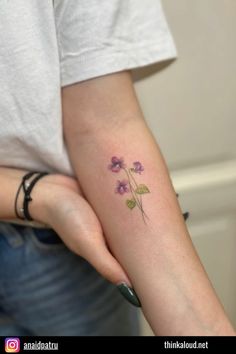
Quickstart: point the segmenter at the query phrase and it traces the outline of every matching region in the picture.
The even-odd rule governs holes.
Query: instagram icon
[[[10,353],[16,353],[20,351],[20,339],[15,337],[10,337],[12,338],[5,338],[5,352]]]

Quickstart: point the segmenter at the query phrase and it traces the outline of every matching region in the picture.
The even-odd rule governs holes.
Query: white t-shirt
[[[57,172],[73,175],[63,138],[61,102],[61,87],[106,74],[139,67],[163,60],[176,57],[176,50],[163,13],[159,0],[23,0],[0,0],[0,165],[42,171]]]

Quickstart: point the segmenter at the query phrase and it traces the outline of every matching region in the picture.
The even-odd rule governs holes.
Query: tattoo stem
[[[138,185],[133,175],[132,174],[132,170],[130,169],[129,168],[128,172],[132,179],[136,187],[138,187]],[[140,203],[141,209],[145,215],[142,205],[142,195],[138,196],[139,199],[140,197]],[[147,217],[146,214],[145,216]]]
[[[137,204],[137,205],[139,208],[142,214],[142,217],[145,224],[146,224],[145,216],[148,220],[148,218],[146,214],[143,209],[142,205],[142,201],[140,201],[132,185],[130,176],[131,176],[129,172],[126,168],[123,168],[127,176],[131,192],[133,197]],[[137,188],[138,186],[135,180],[132,175],[132,179],[133,179],[136,186]]]
[[[141,199],[139,200],[140,204],[140,207],[142,212],[145,216],[148,220],[149,219],[145,212],[144,212],[142,204],[142,195],[136,197]],[[138,188],[138,185],[133,175],[132,176],[132,172],[130,168],[128,172],[132,179],[136,187]]]

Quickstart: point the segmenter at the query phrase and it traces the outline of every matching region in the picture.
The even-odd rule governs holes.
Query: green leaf
[[[132,210],[136,205],[136,201],[133,199],[127,199],[126,202],[126,206],[127,204],[128,208]]]
[[[147,186],[143,184],[142,184],[138,185],[138,186],[135,191],[137,194],[141,194],[150,193],[150,192]]]

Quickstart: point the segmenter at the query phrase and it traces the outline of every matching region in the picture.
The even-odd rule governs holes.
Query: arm
[[[165,163],[158,147],[145,123],[135,95],[130,74],[126,71],[83,82],[63,88],[62,96],[63,102],[64,131],[72,163],[86,197],[93,207],[101,222],[110,248],[128,274],[141,301],[144,313],[156,335],[234,335],[234,331],[221,306],[196,253],[185,225],[169,176]],[[149,193],[145,187],[140,195],[135,190],[134,181],[128,182],[133,176],[138,184],[146,184]],[[115,160],[111,163],[111,156],[123,157],[125,162]],[[142,162],[144,172],[139,164],[132,165],[136,161]],[[136,167],[136,173],[127,168]],[[118,185],[117,180],[125,182]],[[131,201],[126,204],[127,199]]]

